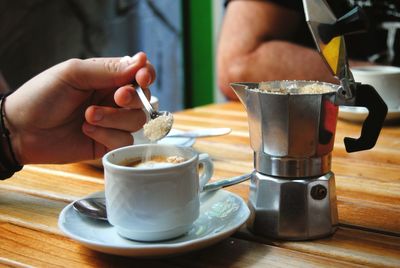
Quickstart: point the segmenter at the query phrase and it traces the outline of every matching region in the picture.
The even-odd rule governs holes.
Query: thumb
[[[70,78],[72,83],[78,88],[83,89],[104,89],[118,87],[131,83],[134,79],[137,72],[146,65],[147,58],[145,53],[140,52],[132,57],[114,58],[93,58],[82,60],[72,60],[72,63],[65,62],[65,67],[66,77]]]

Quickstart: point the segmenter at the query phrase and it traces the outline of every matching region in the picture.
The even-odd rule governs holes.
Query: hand
[[[144,53],[140,52],[128,60],[117,58],[95,58],[83,60],[73,59],[61,63],[47,70],[30,80],[6,98],[5,105],[6,124],[10,131],[12,144],[16,157],[20,164],[37,163],[66,163],[98,158],[111,149],[132,144],[133,140],[131,133],[140,129],[147,119],[142,109],[142,105],[134,89],[130,83],[135,79],[141,87],[146,88],[155,80],[155,72]],[[145,94],[150,98],[150,92],[146,89]]]

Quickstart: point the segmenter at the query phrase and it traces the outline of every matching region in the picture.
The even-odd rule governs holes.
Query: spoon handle
[[[213,191],[222,188],[234,185],[247,180],[250,179],[252,174],[250,173],[248,174],[246,174],[234,177],[227,179],[219,180],[217,181],[212,183],[208,183],[203,187],[202,192]]]
[[[151,104],[150,103],[147,99],[141,87],[140,86],[136,86],[136,91],[141,101],[142,102],[145,109],[148,113],[152,119],[153,119],[155,112]]]

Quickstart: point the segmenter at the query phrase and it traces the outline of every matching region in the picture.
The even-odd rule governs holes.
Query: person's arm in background
[[[221,90],[229,99],[238,99],[228,84],[232,82],[256,82],[272,80],[316,80],[334,83],[338,82],[329,71],[316,49],[307,48],[290,42],[291,37],[295,34],[300,21],[305,19],[302,14],[297,12],[266,1],[245,1],[235,0],[228,4],[220,36],[217,56],[218,76],[218,83]]]

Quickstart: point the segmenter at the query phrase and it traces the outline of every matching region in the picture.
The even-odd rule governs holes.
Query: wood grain
[[[349,154],[344,150],[343,137],[359,137],[361,125],[338,120],[332,161],[332,170],[335,175],[340,227],[334,235],[326,238],[309,241],[294,242],[273,240],[250,233],[245,226],[230,238],[208,248],[179,256],[174,256],[163,259],[137,259],[108,255],[93,251],[64,236],[57,226],[58,216],[61,210],[69,203],[76,199],[104,189],[103,170],[86,163],[78,163],[66,165],[29,165],[8,180],[0,182],[0,267],[24,267],[28,266],[41,267],[125,267],[284,267],[400,267],[400,129],[398,125],[385,126],[375,147],[371,150]],[[230,127],[233,131],[227,136],[197,139],[193,147],[198,151],[208,153],[214,161],[215,169],[212,181],[248,173],[253,170],[253,152],[250,146],[246,112],[240,103],[229,103],[208,105],[175,113],[175,128],[185,130],[213,127]],[[227,188],[247,201],[249,192],[249,181]]]
[[[349,262],[306,253],[291,249],[234,238],[230,238],[208,248],[179,256],[156,260],[138,259],[102,254],[83,247],[68,239],[51,233],[46,233],[10,224],[0,224],[0,250],[2,254],[0,258],[0,263],[7,264],[17,263],[22,264],[28,263],[33,266],[40,267],[48,266],[73,267],[118,267],[122,266],[143,267],[150,265],[150,267],[319,267],[323,266],[336,267],[357,267],[357,264]],[[18,248],[18,251],[9,251],[13,248]]]

